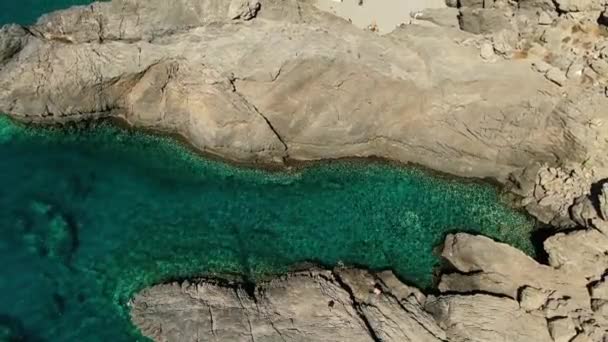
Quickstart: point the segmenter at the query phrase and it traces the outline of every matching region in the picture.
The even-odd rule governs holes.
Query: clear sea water
[[[398,167],[376,162],[327,162],[289,172],[272,172],[242,168],[202,158],[171,139],[118,128],[106,123],[62,129],[25,127],[0,116],[0,315],[0,341],[129,341],[143,339],[130,324],[126,304],[133,293],[145,286],[167,280],[214,273],[235,273],[253,281],[265,275],[286,271],[294,264],[311,261],[331,266],[341,263],[359,265],[375,269],[392,269],[403,279],[422,287],[431,286],[434,267],[440,262],[433,252],[447,232],[464,230],[481,233],[512,244],[528,252],[533,251],[529,238],[534,222],[504,204],[497,189],[489,185],[433,176],[419,169]],[[14,21],[29,23],[41,12],[73,3],[0,0],[0,22]]]

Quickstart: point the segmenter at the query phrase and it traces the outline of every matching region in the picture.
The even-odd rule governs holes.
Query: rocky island
[[[114,117],[137,127],[182,136],[197,150],[230,160],[261,165],[287,165],[295,161],[374,156],[419,165],[456,176],[495,179],[518,198],[516,203],[545,224],[544,258],[533,259],[513,247],[479,235],[458,233],[448,234],[440,252],[445,264],[435,287],[425,293],[402,282],[390,271],[376,272],[344,267],[329,269],[311,267],[253,284],[232,278],[210,277],[157,285],[139,292],[129,303],[132,321],[146,336],[159,341],[604,341],[608,340],[608,160],[608,130],[603,126],[608,116],[608,14],[603,0],[473,0],[447,1],[446,6],[413,12],[410,21],[385,34],[357,27],[348,20],[318,8],[313,0],[183,0],[172,2],[156,0],[114,0],[52,12],[30,26],[6,25],[0,30],[0,112],[26,123],[58,124]]]

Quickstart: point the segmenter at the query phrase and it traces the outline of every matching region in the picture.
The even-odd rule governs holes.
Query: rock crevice
[[[496,178],[501,181],[534,161],[555,163],[591,161],[601,170],[606,165],[604,134],[598,125],[588,124],[605,120],[606,97],[596,92],[565,92],[531,67],[539,59],[500,59],[490,63],[478,54],[483,38],[451,27],[406,25],[385,36],[359,30],[347,22],[316,9],[309,1],[180,1],[169,5],[158,1],[115,0],[56,12],[45,16],[27,31],[11,25],[0,30],[2,65],[0,72],[0,110],[20,120],[51,123],[85,119],[90,112],[122,117],[135,126],[181,134],[197,148],[231,159],[250,162],[281,163],[283,159],[308,160],[357,156],[378,156],[421,165],[461,176]],[[583,112],[578,105],[584,97],[586,106]]]

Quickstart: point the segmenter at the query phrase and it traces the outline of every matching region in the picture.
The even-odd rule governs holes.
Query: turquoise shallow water
[[[123,130],[104,124],[93,127],[64,130],[27,128],[0,117],[0,312],[0,341],[129,341],[142,339],[129,323],[125,304],[133,293],[144,286],[165,280],[216,272],[240,274],[253,281],[266,274],[285,271],[293,264],[304,261],[314,261],[330,266],[340,263],[394,269],[400,277],[420,286],[431,285],[433,268],[438,262],[432,250],[448,231],[463,230],[479,232],[508,242],[531,253],[532,247],[528,238],[533,222],[506,207],[493,187],[433,177],[417,169],[404,169],[377,163],[345,162],[322,163],[304,170],[287,173],[272,173],[239,168],[198,157],[169,139]],[[40,14],[50,10],[89,2],[84,0],[40,1],[0,1],[0,24],[8,22],[31,23]]]
[[[0,25],[8,23],[17,23],[25,25],[33,24],[40,15],[50,12],[54,10],[63,9],[76,5],[84,5],[94,2],[90,0],[0,0]]]
[[[240,168],[200,158],[168,139],[118,129],[106,124],[97,127],[66,130],[32,129],[13,124],[4,118],[0,122],[0,261],[0,321],[17,333],[47,341],[119,341],[135,339],[123,305],[134,291],[144,286],[164,280],[213,272],[235,272],[253,280],[264,274],[285,271],[289,266],[302,261],[314,261],[329,265],[341,263],[394,269],[401,277],[421,286],[431,285],[433,267],[438,261],[432,252],[447,231],[458,230],[476,231],[507,241],[528,251],[532,250],[528,237],[533,222],[503,205],[494,187],[432,177],[420,170],[399,168],[378,163],[332,162],[289,173],[272,173]]]

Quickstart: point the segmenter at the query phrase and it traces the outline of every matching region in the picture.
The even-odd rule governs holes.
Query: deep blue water
[[[379,163],[345,162],[321,163],[303,170],[276,173],[240,168],[202,158],[169,139],[119,129],[107,124],[84,128],[60,129],[27,128],[0,117],[0,299],[0,341],[129,341],[141,338],[129,323],[126,303],[135,290],[164,280],[211,273],[237,273],[253,281],[264,275],[284,271],[298,262],[313,261],[330,266],[340,263],[392,269],[402,278],[422,287],[431,285],[434,266],[439,262],[433,251],[448,231],[463,230],[479,232],[503,240],[530,252],[532,248],[528,239],[533,222],[504,205],[496,189],[488,185],[432,176],[418,169],[397,167]],[[82,1],[0,1],[0,24],[12,21],[31,24],[40,13]]]

